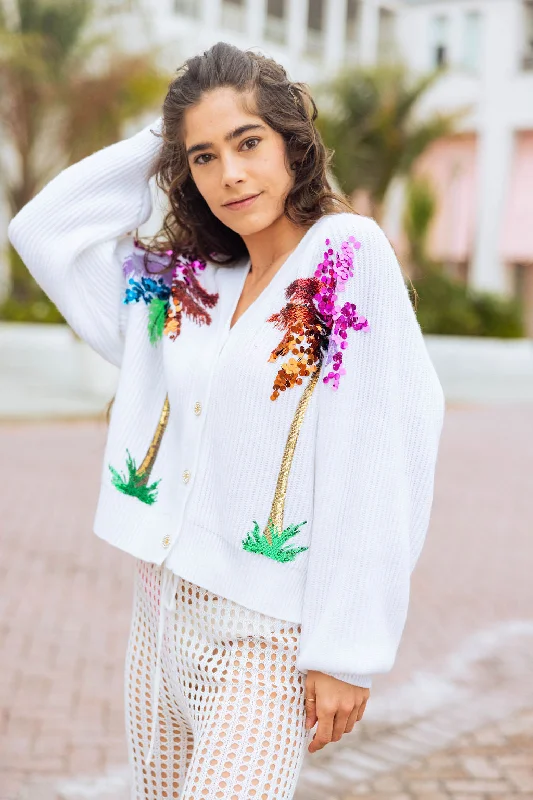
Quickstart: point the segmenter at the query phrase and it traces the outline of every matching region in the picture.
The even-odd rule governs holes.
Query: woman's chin
[[[227,214],[223,220],[225,225],[243,237],[254,235],[270,227],[278,218],[279,214],[268,215],[263,213],[244,212],[233,213],[229,219]]]

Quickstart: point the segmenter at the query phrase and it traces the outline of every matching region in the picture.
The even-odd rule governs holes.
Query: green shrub
[[[418,320],[424,333],[431,334],[465,335],[507,338],[519,338],[525,335],[521,306],[516,300],[502,297],[491,293],[472,290],[462,283],[450,277],[440,268],[434,266],[426,268],[422,276],[413,282],[418,298],[412,291],[411,298],[416,311]]]
[[[48,323],[65,323],[64,319],[60,312],[34,280],[16,251],[10,245],[9,250],[9,259],[11,270],[11,292],[4,302],[0,304],[0,321]]]

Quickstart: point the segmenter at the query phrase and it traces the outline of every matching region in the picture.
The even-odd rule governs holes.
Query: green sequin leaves
[[[112,475],[112,483],[122,493],[136,498],[146,504],[151,505],[157,501],[157,488],[160,480],[148,485],[147,474],[137,469],[135,461],[127,449],[127,458],[126,463],[127,475],[121,474],[112,466],[108,465]]]
[[[170,411],[169,399],[167,394],[161,411],[156,429],[143,460],[138,468],[134,459],[127,449],[127,475],[122,475],[109,464],[112,477],[112,483],[121,493],[132,496],[144,503],[150,505],[154,504],[157,499],[157,488],[161,479],[153,483],[149,483],[151,474],[158,455],[161,444],[168,422]]]
[[[169,307],[169,302],[160,298],[154,298],[150,303],[148,307],[148,328],[149,340],[152,345],[155,345],[163,336],[164,329],[167,311]]]
[[[248,532],[246,539],[242,540],[243,549],[253,553],[260,554],[282,563],[294,560],[297,554],[308,549],[308,547],[283,548],[287,541],[299,533],[302,525],[306,524],[306,521],[295,525],[291,525],[282,531],[281,531],[273,524],[270,518],[267,529],[262,535],[258,524],[254,519],[254,527],[252,531]]]

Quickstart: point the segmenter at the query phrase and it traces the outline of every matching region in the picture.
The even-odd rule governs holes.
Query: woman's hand
[[[312,753],[323,748],[326,744],[332,741],[338,741],[344,733],[351,732],[356,722],[362,718],[371,691],[367,688],[359,687],[318,671],[308,670],[306,678],[305,700],[306,716],[306,728],[310,729],[318,721],[318,728],[307,750]]]

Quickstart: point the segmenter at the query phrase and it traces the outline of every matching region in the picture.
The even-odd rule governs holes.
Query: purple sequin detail
[[[326,322],[330,331],[328,342],[328,349],[324,359],[324,365],[332,364],[332,368],[323,379],[324,384],[331,381],[333,389],[338,389],[340,377],[347,372],[342,365],[343,353],[347,346],[347,331],[351,328],[355,330],[369,329],[368,319],[357,313],[356,305],[348,301],[341,305],[338,296],[345,290],[347,281],[354,275],[354,254],[362,245],[353,235],[348,240],[341,244],[341,252],[336,252],[331,248],[329,239],[325,240],[326,247],[323,260],[317,267],[314,276],[320,280],[320,291],[312,297],[315,306]]]
[[[178,272],[184,274],[191,268],[195,274],[202,272],[206,266],[204,261],[197,259],[190,259],[180,255],[173,271],[160,272],[164,267],[168,267],[171,262],[172,250],[168,250],[163,254],[150,252],[145,267],[145,249],[135,244],[132,251],[123,262],[123,271],[127,281],[131,278],[138,281],[142,278],[148,278],[155,277],[170,289],[174,275]]]
[[[168,302],[174,279],[180,273],[185,284],[190,285],[191,281],[190,277],[191,273],[195,275],[204,270],[206,266],[205,262],[199,259],[188,258],[184,255],[179,255],[173,270],[162,271],[171,264],[172,250],[168,250],[164,253],[159,253],[148,251],[135,240],[133,249],[123,262],[122,268],[127,284],[123,302],[127,304],[143,300],[147,305],[155,298]],[[145,264],[145,252],[149,253]]]

